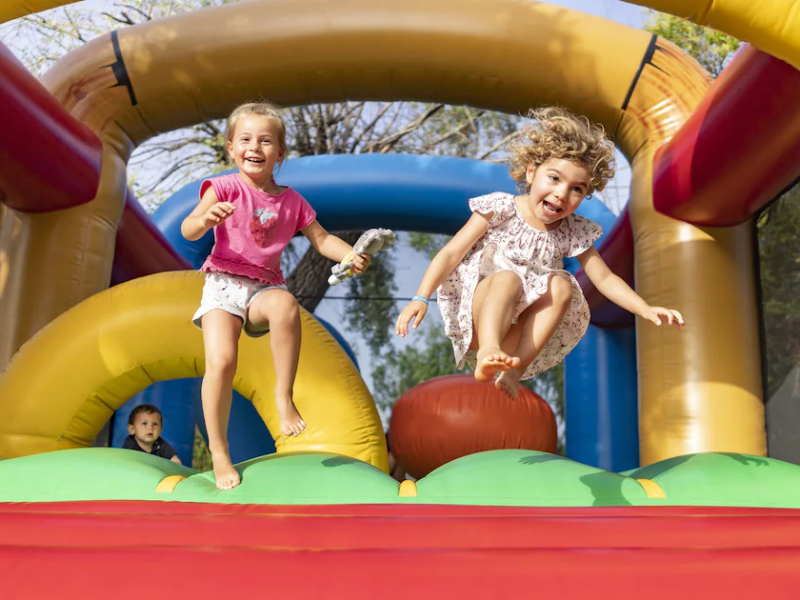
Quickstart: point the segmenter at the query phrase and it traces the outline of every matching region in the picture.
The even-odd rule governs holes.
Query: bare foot
[[[501,373],[500,374],[495,381],[495,387],[506,395],[510,399],[517,399],[519,384],[521,374],[518,369],[515,368]]]
[[[291,397],[282,397],[276,396],[276,404],[279,415],[280,424],[282,433],[287,436],[297,436],[306,428],[306,424],[299,413]]]
[[[212,453],[212,460],[214,473],[217,487],[222,490],[229,490],[238,486],[241,482],[241,478],[239,474],[233,466],[228,452],[219,452],[217,453]]]
[[[481,382],[488,382],[492,380],[498,371],[507,371],[520,365],[520,359],[517,357],[510,357],[500,349],[479,349],[477,353],[477,363],[474,375],[475,379]]]

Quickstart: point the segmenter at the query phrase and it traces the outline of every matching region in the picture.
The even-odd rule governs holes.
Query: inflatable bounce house
[[[485,598],[522,594],[674,597],[745,597],[771,592],[786,596],[800,584],[800,466],[767,458],[752,217],[800,175],[800,4],[795,0],[644,0],[636,3],[694,20],[749,42],[713,83],[695,61],[653,34],[542,2],[521,0],[253,0],[204,9],[111,32],[70,53],[37,80],[0,44],[0,458],[0,596],[7,598],[134,596],[153,593],[168,598],[243,597],[375,598],[399,596]],[[628,208],[607,222],[600,252],[649,302],[680,307],[689,325],[679,334],[665,328],[635,327],[631,317],[607,304],[578,273],[593,309],[593,328],[566,362],[567,456],[521,448],[469,454],[402,485],[388,475],[386,441],[374,402],[345,346],[311,314],[303,314],[303,342],[295,399],[310,428],[298,438],[281,438],[274,409],[268,339],[242,339],[235,387],[271,433],[275,452],[241,461],[242,485],[228,492],[217,491],[212,476],[141,452],[89,447],[116,410],[164,382],[190,381],[204,373],[202,335],[189,322],[203,282],[192,267],[209,245],[182,246],[173,229],[196,199],[191,190],[170,200],[151,220],[127,188],[126,165],[134,147],[154,135],[223,116],[243,100],[262,97],[286,106],[349,100],[414,100],[462,104],[517,114],[537,105],[559,103],[604,124],[630,162],[633,174]],[[500,167],[454,158],[393,156],[328,156],[289,161],[284,180],[307,196],[328,230],[378,227],[451,233],[465,220],[467,197],[512,185]],[[58,0],[0,0],[0,18],[5,21],[66,2]],[[175,395],[192,429],[191,403]]]

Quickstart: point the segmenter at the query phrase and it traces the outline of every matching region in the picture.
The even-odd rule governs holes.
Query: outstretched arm
[[[348,244],[337,236],[331,234],[320,225],[316,219],[313,222],[301,230],[303,234],[309,241],[314,249],[320,254],[336,262],[340,262],[353,251],[353,247]],[[362,274],[367,268],[371,261],[371,256],[367,255],[355,255],[353,259],[353,269],[356,274]]]
[[[674,324],[680,329],[685,322],[681,314],[676,310],[651,306],[643,299],[622,279],[611,271],[593,245],[577,258],[586,274],[601,294],[622,308],[658,325],[662,324],[662,318],[667,320],[668,324]]]
[[[494,213],[489,213],[485,215],[475,212],[461,229],[437,254],[431,262],[424,275],[421,283],[416,294],[428,300],[434,291],[455,268],[474,244],[486,233],[489,221]],[[413,329],[417,329],[427,311],[427,303],[420,300],[412,300],[403,310],[396,321],[396,334],[404,337],[408,332],[408,326],[413,321]]]

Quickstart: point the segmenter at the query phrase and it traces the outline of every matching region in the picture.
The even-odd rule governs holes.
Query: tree
[[[765,351],[766,397],[770,398],[788,375],[800,362],[800,255],[800,187],[794,186],[761,211],[756,220],[760,273],[761,299]],[[691,23],[679,18],[658,13],[648,22],[647,29],[664,37],[691,55],[716,78],[741,44],[735,38]]]
[[[764,342],[762,344],[766,351],[766,391],[768,399],[775,393],[789,374],[800,362],[800,272],[800,187],[795,186],[761,213],[757,221]]]
[[[681,18],[654,11],[645,25],[645,29],[670,41],[678,46],[695,59],[715,78],[721,73],[724,67],[742,43],[738,40],[718,31],[701,26]]]

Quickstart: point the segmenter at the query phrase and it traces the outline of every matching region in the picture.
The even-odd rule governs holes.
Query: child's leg
[[[519,359],[504,352],[501,346],[501,342],[509,331],[513,317],[514,306],[523,290],[521,279],[512,271],[500,271],[482,280],[476,288],[473,300],[473,347],[477,347],[477,363],[474,376],[480,382],[490,381],[498,371],[505,371],[519,365]]]
[[[216,309],[203,315],[202,320],[206,368],[202,383],[201,394],[204,415],[217,486],[221,489],[231,489],[240,484],[240,477],[237,471],[233,468],[229,452],[227,434],[232,398],[232,384],[236,370],[238,351],[238,341],[243,323],[240,318],[225,311]]]
[[[572,299],[572,286],[565,278],[555,275],[550,280],[547,292],[521,314],[517,323],[504,341],[516,337],[518,341],[514,352],[520,359],[519,365],[501,374],[495,383],[496,387],[512,398],[516,398],[520,379],[523,373],[545,346],[557,329],[567,311]]]
[[[293,386],[298,366],[301,338],[300,311],[296,300],[290,293],[282,289],[269,289],[255,296],[249,308],[248,320],[256,329],[269,325],[271,346],[276,376],[275,398],[280,420],[281,432],[285,435],[298,435],[306,426],[293,401]]]

